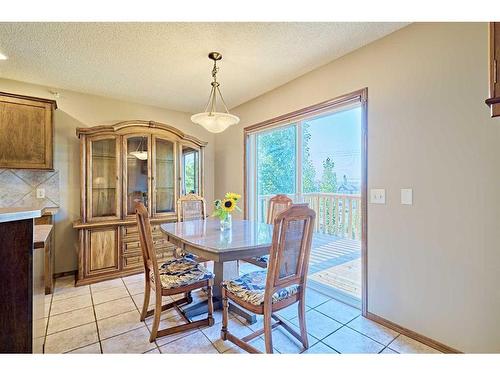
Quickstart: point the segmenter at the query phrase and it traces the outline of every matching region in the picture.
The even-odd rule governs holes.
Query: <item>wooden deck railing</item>
[[[296,202],[301,202],[308,203],[310,208],[316,211],[315,231],[340,237],[359,240],[361,237],[361,198],[359,194],[318,193],[305,193],[301,195],[288,195]],[[264,221],[267,214],[267,210],[269,199],[274,195],[263,195],[259,197],[259,219]]]

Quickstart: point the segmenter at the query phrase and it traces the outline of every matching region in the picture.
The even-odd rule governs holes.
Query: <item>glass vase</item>
[[[221,219],[220,220],[220,227],[221,231],[226,231],[231,229],[232,223],[232,218],[231,214],[227,214],[225,218]]]

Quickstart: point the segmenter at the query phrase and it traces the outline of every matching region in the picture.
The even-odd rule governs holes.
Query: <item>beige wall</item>
[[[214,135],[191,123],[190,114],[96,96],[62,90],[58,90],[61,95],[57,100],[58,109],[55,113],[55,156],[54,168],[60,172],[60,209],[56,217],[56,233],[55,272],[63,272],[77,269],[77,231],[72,228],[72,222],[78,219],[80,214],[79,141],[76,135],[76,128],[113,123],[128,120],[153,120],[169,124],[191,135],[208,142],[205,154],[205,196],[211,201],[213,197],[214,183]],[[48,88],[16,81],[0,79],[0,91],[42,97],[52,98]]]
[[[437,23],[411,25],[234,109],[234,113],[241,117],[241,124],[216,136],[215,170],[215,191],[217,197],[228,191],[243,192],[243,127],[365,87],[369,88],[368,101],[368,187],[386,187],[387,205],[368,205],[368,310],[373,313],[460,350],[468,352],[500,352],[500,202],[498,194],[500,183],[500,119],[490,119],[488,110],[484,103],[488,93],[487,52],[487,24]],[[399,202],[400,188],[414,188],[414,206],[402,206]]]

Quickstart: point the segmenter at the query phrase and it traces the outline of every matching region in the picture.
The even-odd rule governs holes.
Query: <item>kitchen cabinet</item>
[[[30,169],[53,170],[53,143],[54,133],[53,112],[57,107],[56,102],[52,100],[5,93],[0,93],[0,168],[19,169]]]
[[[0,256],[2,260],[0,264],[0,298],[2,305],[0,312],[0,353],[42,353],[45,334],[46,322],[44,315],[44,248],[34,248],[34,218],[41,217],[43,210],[38,209],[0,208]]]

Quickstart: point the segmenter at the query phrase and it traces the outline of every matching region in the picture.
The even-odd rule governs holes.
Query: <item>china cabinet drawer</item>
[[[142,255],[137,255],[133,256],[123,257],[123,268],[126,269],[136,268],[143,267],[143,262]]]
[[[141,249],[140,242],[141,241],[132,241],[130,242],[123,242],[123,249],[124,253],[131,252],[135,252]]]
[[[124,226],[123,228],[123,232],[124,236],[137,236],[138,234],[138,229],[137,225],[132,225],[130,226]]]
[[[161,238],[159,239],[155,239],[154,238],[153,243],[155,247],[155,248],[168,246],[169,244],[168,240],[165,238]]]
[[[132,226],[124,226],[122,231],[123,235],[123,241],[128,242],[139,241],[138,229],[136,225]],[[151,226],[153,238],[160,238],[165,237],[163,233],[160,228],[160,225],[153,225]]]
[[[130,226],[126,226],[122,227],[124,228],[123,233],[124,231],[124,236],[137,236],[138,234],[138,229],[137,225],[128,225]],[[153,235],[156,234],[161,233],[161,229],[159,224],[153,224],[155,225],[151,225],[151,228]]]
[[[133,252],[123,256],[123,269],[142,268],[143,266],[143,261],[142,254],[137,252]],[[157,253],[156,255],[158,262],[166,261],[173,258],[173,254],[172,249],[168,248],[163,248],[159,249],[156,249]]]

